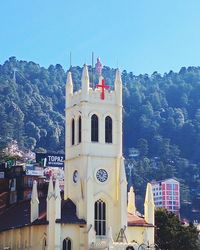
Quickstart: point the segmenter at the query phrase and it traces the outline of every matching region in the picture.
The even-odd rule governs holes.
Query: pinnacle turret
[[[133,187],[131,185],[130,190],[128,194],[128,213],[130,213],[134,215],[136,214],[135,198],[135,195]]]
[[[148,204],[153,204],[154,205],[153,193],[152,192],[152,187],[150,183],[148,183],[147,186],[146,190],[145,203]]]
[[[35,180],[34,179],[32,191],[31,202],[31,216],[30,221],[32,222],[36,220],[38,218],[39,214],[39,202],[38,198],[37,185],[37,181]]]
[[[56,219],[60,219],[61,217],[61,201],[60,190],[59,181],[60,180],[56,179],[54,192],[55,194],[54,193],[55,199],[55,217]]]
[[[70,71],[67,73],[66,88],[66,95],[65,93],[66,97],[66,106],[67,108],[70,104],[70,98],[73,94],[73,88],[72,75]]]
[[[82,91],[81,89],[82,96],[82,100],[86,100],[88,99],[89,89],[89,77],[88,68],[86,64],[85,64],[83,69],[81,81],[81,84],[82,88],[81,86]]]
[[[38,202],[38,197],[37,186],[37,182],[35,179],[33,182],[32,194],[31,197],[31,201],[33,201],[33,202],[37,200]]]
[[[152,187],[150,183],[147,184],[146,193],[144,206],[145,214],[145,221],[146,219],[147,223],[149,223],[154,225],[155,220],[154,215],[154,211],[155,207],[154,202],[152,190]]]
[[[50,199],[54,194],[53,181],[51,176],[50,178],[48,187],[48,191],[47,198]]]
[[[116,96],[118,100],[118,102],[121,106],[122,104],[122,82],[121,75],[119,69],[116,70],[115,79],[114,85],[115,87]]]
[[[66,88],[67,94],[73,94],[73,86],[72,75],[70,71],[67,73],[67,75]]]
[[[60,180],[56,179],[55,186],[55,199],[61,199],[60,192],[59,181]]]
[[[116,69],[115,78],[115,86],[119,84],[120,85],[122,85],[122,81],[121,76],[119,69]]]

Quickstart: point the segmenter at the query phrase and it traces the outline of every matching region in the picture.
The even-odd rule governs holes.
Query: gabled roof
[[[154,227],[154,225],[152,224],[147,223],[144,218],[137,215],[134,215],[130,213],[128,213],[128,226],[143,227]]]
[[[0,231],[3,231],[16,228],[20,228],[26,226],[35,225],[39,225],[48,224],[47,218],[46,215],[46,198],[41,198],[39,201],[39,216],[37,220],[35,220],[32,224],[30,221],[30,200],[27,200],[19,202],[8,208],[5,212],[0,215]],[[69,199],[65,200],[61,200],[61,219],[56,220],[56,223],[71,224],[83,225],[86,224],[86,221],[82,219],[79,219],[76,214],[76,207],[74,203]]]
[[[82,219],[79,219],[76,214],[76,207],[72,200],[68,198],[67,200],[62,200],[61,207],[61,219],[56,220],[57,223],[76,224],[86,224],[86,221]]]
[[[9,229],[18,228],[31,225],[31,224],[35,225],[34,224],[42,225],[40,224],[47,224],[46,217],[46,213],[44,216],[43,211],[47,210],[46,209],[46,200],[47,199],[43,198],[41,200],[40,198],[39,209],[39,217],[37,220],[32,223],[30,221],[30,200],[27,200],[19,202],[15,204],[8,208],[5,212],[0,215],[0,231],[9,230]]]

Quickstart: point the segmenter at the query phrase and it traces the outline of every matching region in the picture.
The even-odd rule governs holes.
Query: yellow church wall
[[[68,160],[67,171],[66,177],[67,175],[68,177],[65,183],[66,183],[68,191],[68,195],[76,205],[78,209],[82,210],[77,213],[83,215],[82,218],[86,219],[88,214],[92,214],[94,209],[93,205],[87,208],[92,210],[87,213],[86,206],[86,200],[83,202],[81,207],[79,208],[79,202],[83,194],[83,199],[89,198],[90,204],[94,204],[95,200],[102,199],[107,205],[107,215],[108,221],[112,221],[111,225],[115,225],[118,217],[119,211],[119,201],[117,195],[117,160],[112,158],[109,159],[95,158],[95,161],[92,161],[92,156],[90,160],[92,166],[88,166],[88,158],[83,156],[69,161]],[[99,182],[96,178],[96,173],[99,168],[104,168],[108,173],[108,180],[104,183]],[[92,182],[92,190],[87,190],[86,188],[88,171],[91,171],[90,175]],[[73,171],[78,170],[80,178],[78,182],[76,183],[73,182]],[[86,169],[90,167],[90,170]],[[79,165],[81,161],[81,166]]]
[[[145,228],[143,227],[127,227],[127,237],[129,242],[135,241],[139,244],[145,243],[144,242],[144,234]]]
[[[4,245],[5,244],[4,241],[4,234],[6,233],[2,232],[0,234],[0,246],[2,250]]]
[[[32,233],[31,232],[32,237],[31,242],[32,248],[33,250],[37,250],[39,248],[37,247],[42,247],[43,240],[46,235],[46,230],[47,226],[45,225],[41,225],[39,226],[35,226],[31,227]]]
[[[153,244],[154,242],[154,227],[132,227],[128,226],[126,232],[127,230],[127,237],[129,242],[131,242],[135,241],[139,244],[146,243]]]
[[[92,104],[86,103],[88,104],[81,105],[81,104],[67,109],[66,122],[66,127],[67,131],[66,136],[66,153],[67,159],[78,157],[81,151],[81,154],[97,155],[105,157],[116,157],[122,155],[122,150],[120,146],[122,142],[121,139],[121,134],[122,136],[121,130],[122,122],[120,122],[121,117],[117,117],[120,115],[120,111],[121,107],[107,104],[105,109],[100,103],[96,104]],[[90,119],[93,114],[97,115],[99,119],[99,143],[91,143],[91,124]],[[113,120],[113,144],[105,144],[105,118],[108,114]],[[80,111],[83,122],[82,123],[82,130],[84,134],[83,142],[80,145],[78,142],[77,132],[78,128],[78,124],[77,120],[80,115]],[[75,144],[71,146],[71,123],[73,117],[75,120]]]
[[[30,249],[35,250],[42,249],[43,240],[46,234],[46,225],[40,225],[36,226],[28,226],[16,229],[13,229],[5,231],[0,233],[0,249],[4,249],[5,247],[9,247],[14,250],[17,249],[23,250],[26,249]]]
[[[72,245],[72,249],[78,249],[76,250],[80,249],[80,242],[82,242],[83,244],[84,240],[82,238],[81,240],[80,234],[80,230],[81,230],[79,225],[62,224],[61,227],[61,248],[62,246],[63,240],[67,238],[69,238],[71,241]],[[85,229],[84,229],[85,231],[87,230]]]

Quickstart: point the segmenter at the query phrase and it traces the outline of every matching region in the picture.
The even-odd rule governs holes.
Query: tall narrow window
[[[72,119],[71,130],[71,142],[73,146],[75,142],[75,123],[74,119]]]
[[[94,142],[98,142],[98,119],[97,115],[93,114],[91,118],[91,141]]]
[[[95,202],[95,209],[94,207],[95,211],[94,211],[95,213],[95,227],[96,235],[106,235],[106,206],[105,202],[101,201],[103,200],[99,200]]]
[[[63,240],[63,248],[61,249],[66,250],[71,250],[72,249],[71,244],[71,240],[68,238],[67,238]]]
[[[82,138],[82,122],[81,117],[80,115],[78,122],[78,142],[81,143],[81,138],[82,140],[81,136]]]
[[[46,250],[47,245],[46,238],[44,238],[42,244],[42,250]]]
[[[107,116],[105,119],[105,142],[108,143],[112,143],[112,121],[111,117]]]

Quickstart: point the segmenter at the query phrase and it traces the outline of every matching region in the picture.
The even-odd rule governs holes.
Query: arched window
[[[71,240],[68,238],[67,238],[63,240],[63,245],[62,249],[65,250],[71,250],[72,249],[71,244]]]
[[[81,136],[82,138],[82,124],[81,115],[78,120],[78,142],[81,143],[81,138],[82,140]]]
[[[42,250],[46,250],[47,245],[46,238],[46,236],[43,240],[42,245]]]
[[[112,143],[112,121],[111,117],[107,116],[105,119],[105,142],[108,143]]]
[[[98,119],[97,115],[93,114],[91,118],[91,141],[94,142],[98,142]]]
[[[105,202],[101,201],[103,200],[99,200],[95,202],[95,208],[94,206],[95,212],[94,210],[95,214],[95,227],[96,235],[106,235],[106,206]]]
[[[73,146],[75,143],[75,123],[74,119],[72,119],[71,128],[71,142]]]

